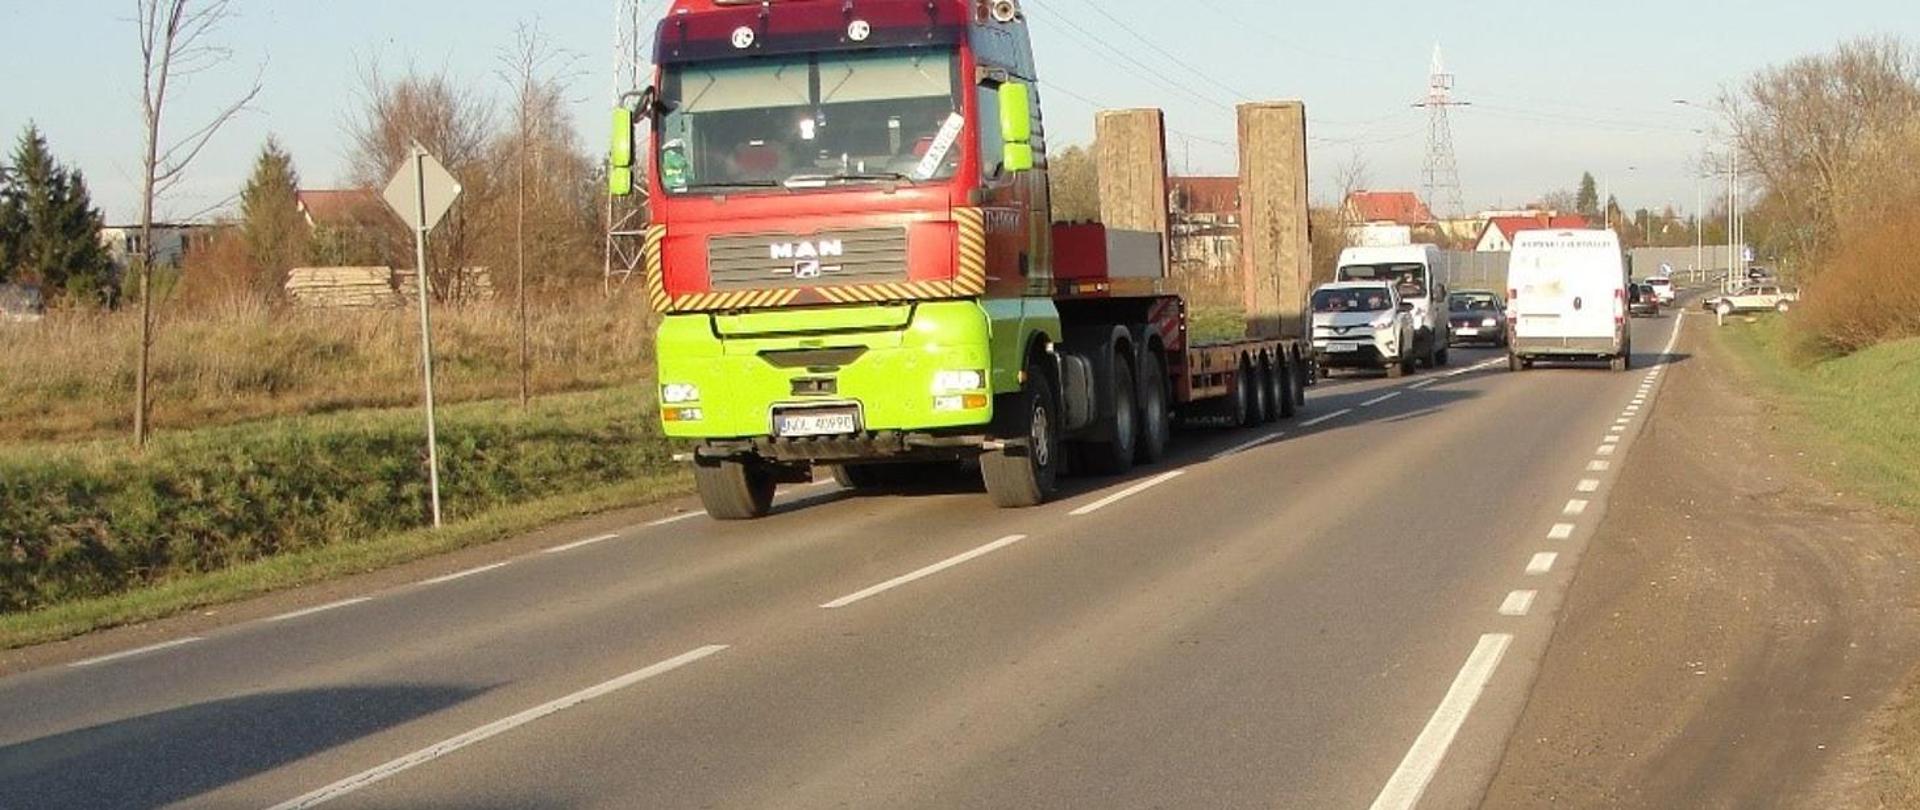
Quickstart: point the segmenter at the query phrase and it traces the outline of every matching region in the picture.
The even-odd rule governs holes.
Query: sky
[[[1095,108],[1157,106],[1166,110],[1175,173],[1234,173],[1234,104],[1246,100],[1304,100],[1308,109],[1312,194],[1323,201],[1337,196],[1350,167],[1361,166],[1368,189],[1421,189],[1430,120],[1421,102],[1435,45],[1455,79],[1452,134],[1466,208],[1518,206],[1573,185],[1588,170],[1627,207],[1694,208],[1698,155],[1727,129],[1711,111],[1675,105],[1676,98],[1709,103],[1756,71],[1866,35],[1891,35],[1920,47],[1920,16],[1908,0],[1676,0],[1605,5],[1502,2],[1286,2],[1282,0],[1023,0],[1031,20],[1052,148],[1090,140]],[[242,117],[223,129],[158,211],[173,219],[231,206],[263,141],[274,134],[290,149],[306,187],[331,187],[345,177],[347,124],[359,104],[359,76],[368,69],[443,72],[486,93],[501,94],[500,59],[521,24],[536,24],[559,46],[577,55],[580,75],[569,83],[582,142],[598,148],[613,87],[613,0],[388,0],[232,0],[235,16],[215,36],[234,52],[228,63],[184,79],[168,112],[167,131],[184,135],[259,78],[263,91]],[[139,64],[132,0],[0,0],[0,137],[7,153],[30,121],[43,129],[57,158],[82,170],[111,223],[135,219],[140,157]]]

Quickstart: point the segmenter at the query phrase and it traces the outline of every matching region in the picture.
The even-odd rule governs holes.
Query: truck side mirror
[[[613,109],[608,185],[610,194],[618,198],[632,195],[634,188],[633,168],[634,164],[634,112],[624,107]]]
[[[1033,148],[1028,144],[1007,143],[1004,147],[1002,160],[1003,168],[1010,173],[1018,173],[1033,170],[1035,161]]]
[[[1030,87],[1018,82],[1008,82],[1001,85],[998,90],[1001,137],[1004,144],[1002,162],[1004,170],[1010,173],[1018,173],[1033,170],[1035,163],[1034,151],[1031,144],[1033,116]]]

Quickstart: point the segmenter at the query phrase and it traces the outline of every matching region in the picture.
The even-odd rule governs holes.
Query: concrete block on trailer
[[[1302,101],[1243,103],[1238,108],[1242,218],[1241,229],[1243,288],[1249,335],[1260,337],[1301,337],[1304,333],[1303,312],[1311,288],[1312,254],[1309,215],[1306,115]]]
[[[1150,232],[1159,236],[1158,263],[1160,267],[1170,266],[1170,209],[1164,113],[1156,108],[1101,111],[1096,115],[1097,163],[1102,222],[1111,230]]]

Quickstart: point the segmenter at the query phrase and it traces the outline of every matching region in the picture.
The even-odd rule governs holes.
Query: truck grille
[[[712,292],[903,282],[908,280],[906,229],[898,227],[829,231],[803,237],[791,234],[764,234],[713,236],[708,241],[709,271]]]

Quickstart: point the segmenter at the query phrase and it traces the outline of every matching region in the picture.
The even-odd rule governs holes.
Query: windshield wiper
[[[686,190],[745,188],[775,188],[780,187],[780,183],[770,180],[749,180],[745,181],[732,181],[699,183],[686,186]]]
[[[845,182],[872,181],[902,181],[912,184],[918,183],[910,175],[892,171],[880,172],[839,172],[831,174],[819,174],[797,175],[789,178],[784,183],[790,187],[811,184],[823,184],[836,181]]]

